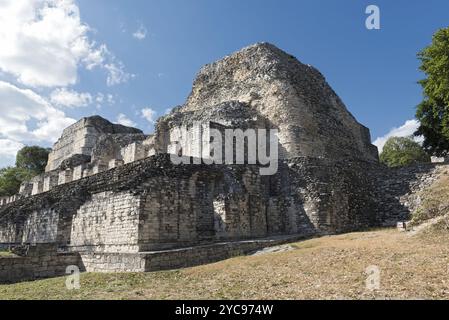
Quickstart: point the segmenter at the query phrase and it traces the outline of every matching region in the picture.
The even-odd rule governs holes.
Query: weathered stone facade
[[[39,245],[22,247],[22,251],[20,256],[11,256],[0,258],[0,283],[11,283],[30,280],[67,275],[67,267],[72,266],[82,266],[81,256],[77,253],[66,253],[58,252],[56,244],[43,244]],[[84,271],[85,269],[81,267],[80,271]]]
[[[125,127],[125,126],[113,124],[99,116],[95,117],[86,118],[65,129],[60,139],[55,144],[52,151],[49,156],[48,163],[46,170],[47,172],[59,169],[59,167],[63,161],[69,159],[73,156],[78,156],[82,155],[87,156],[91,156],[93,150],[97,145],[98,139],[105,134],[142,134],[142,131],[138,129]]]
[[[192,92],[188,98],[186,104],[176,111],[180,113],[206,109],[221,103],[234,100],[248,104],[254,111],[269,120],[271,126],[280,130],[279,138],[284,158],[289,158],[301,156],[322,157],[331,159],[356,158],[371,161],[378,161],[377,149],[371,143],[369,130],[357,122],[347,110],[344,104],[327,83],[322,74],[311,66],[300,63],[296,58],[267,43],[260,43],[246,48],[219,61],[203,67],[194,82]]]
[[[405,199],[411,199],[415,185],[420,183],[420,177],[432,172],[432,167],[398,170],[387,169],[378,163],[377,149],[371,145],[369,131],[355,120],[319,72],[269,44],[257,44],[203,68],[195,81],[193,90],[186,103],[158,121],[154,135],[146,136],[139,130],[116,125],[98,117],[83,119],[65,131],[51,153],[46,173],[22,185],[20,194],[10,199],[0,199],[0,243],[4,246],[53,246],[73,257],[77,255],[79,268],[89,271],[148,271],[187,266],[214,261],[291,239],[344,232],[393,223],[404,219],[412,207]],[[205,164],[199,159],[191,164],[173,164],[170,156],[173,130],[180,126],[193,127],[196,121],[218,129],[279,129],[279,158],[277,174],[261,176],[259,164]],[[192,133],[192,142],[185,151],[187,156],[197,155],[195,137]]]

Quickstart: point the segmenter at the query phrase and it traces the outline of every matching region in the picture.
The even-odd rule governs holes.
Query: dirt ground
[[[256,255],[235,258],[217,263],[187,269],[143,274],[82,274],[81,279],[81,288],[77,290],[67,290],[65,283],[65,277],[10,285],[0,285],[0,299],[7,299],[445,299],[449,298],[449,232],[444,229],[412,235],[391,229],[318,238],[293,244],[287,250],[283,249]],[[374,277],[379,273],[378,282]]]

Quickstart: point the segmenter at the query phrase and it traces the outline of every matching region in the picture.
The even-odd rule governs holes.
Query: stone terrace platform
[[[310,237],[306,235],[295,235],[291,236],[278,236],[260,239],[223,242],[170,250],[133,253],[126,254],[120,253],[103,253],[81,254],[85,270],[89,272],[122,272],[146,272],[176,269],[196,266],[220,261],[239,256],[250,254],[265,248],[271,247],[303,240]]]

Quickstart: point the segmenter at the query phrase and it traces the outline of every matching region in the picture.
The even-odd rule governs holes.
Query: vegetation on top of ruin
[[[15,167],[8,167],[0,169],[0,196],[12,196],[18,193],[22,182],[26,181],[44,172],[47,162],[50,149],[44,148],[37,146],[27,146],[18,151],[16,158],[16,163]]]
[[[428,163],[431,161],[430,157],[424,150],[419,143],[415,142],[411,137],[391,137],[386,143],[380,156],[380,161],[386,165],[390,167],[400,167],[407,166],[419,163]]]

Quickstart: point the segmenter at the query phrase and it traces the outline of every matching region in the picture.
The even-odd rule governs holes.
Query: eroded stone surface
[[[347,157],[373,161],[377,161],[378,157],[377,148],[371,144],[369,130],[357,122],[354,117],[350,114],[341,100],[330,87],[321,73],[313,67],[300,63],[297,59],[268,43],[261,43],[246,48],[219,61],[203,67],[195,80],[192,91],[185,105],[176,112],[186,112],[203,109],[232,100],[246,103],[269,121],[271,126],[280,130],[280,142],[283,147],[285,158],[301,156],[322,157],[340,159]]]
[[[99,117],[86,118],[66,129],[50,155],[46,173],[23,185],[19,196],[0,199],[0,245],[50,245],[70,253],[80,253],[67,260],[79,259],[80,265],[94,271],[144,271],[186,266],[213,261],[264,247],[263,242],[255,239],[292,236],[298,238],[352,231],[404,221],[419,201],[418,191],[435,177],[436,165],[419,166],[397,170],[389,169],[379,164],[377,150],[371,143],[368,129],[357,122],[318,71],[271,45],[265,43],[252,46],[203,68],[198,75],[191,94],[186,103],[158,121],[154,135],[146,136],[140,130],[116,125]],[[174,165],[168,153],[174,128],[181,126],[192,127],[197,121],[218,129],[279,129],[281,157],[277,173],[270,176],[260,175],[260,165],[188,164]],[[58,268],[53,274],[59,273],[61,258],[54,254],[47,254]],[[38,262],[23,261],[26,272],[35,267],[43,268]],[[12,274],[8,266],[1,275]],[[194,140],[188,153],[194,154]]]
[[[63,161],[77,155],[81,155],[90,156],[98,140],[102,135],[109,134],[142,134],[141,130],[120,125],[112,123],[98,116],[93,116],[95,117],[84,118],[73,125],[65,129],[61,137],[54,146],[52,151],[49,156],[48,164],[46,170],[48,172],[53,170],[57,170]]]

